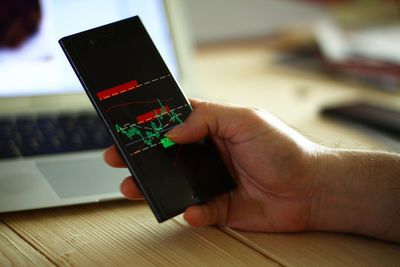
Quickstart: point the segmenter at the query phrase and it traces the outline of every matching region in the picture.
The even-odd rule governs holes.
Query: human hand
[[[194,110],[185,122],[171,130],[167,137],[176,143],[188,143],[197,141],[209,135],[216,145],[226,165],[237,184],[237,188],[202,205],[187,208],[184,214],[185,219],[191,226],[221,225],[248,231],[285,232],[316,230],[357,233],[400,242],[400,214],[398,213],[400,200],[400,155],[381,152],[353,151],[326,148],[310,141],[267,112],[262,110],[190,100]],[[121,185],[121,191],[128,199],[139,199],[144,197],[132,178],[128,177]],[[113,145],[104,154],[105,161],[113,167],[122,167],[126,165]]]
[[[232,106],[225,106],[192,100],[193,112],[185,122],[168,133],[168,137],[175,143],[188,143],[196,141],[210,135],[217,146],[226,165],[239,187],[226,194],[216,198],[204,205],[189,207],[185,212],[184,217],[192,226],[201,226],[218,224],[245,230],[260,231],[297,231],[306,230],[313,196],[309,186],[313,181],[313,171],[317,146],[306,139],[291,129],[267,112],[259,110]],[[122,183],[121,188],[122,193],[132,200],[144,197],[133,180],[129,178]],[[105,159],[111,166],[120,167],[125,166],[114,146],[105,152]]]

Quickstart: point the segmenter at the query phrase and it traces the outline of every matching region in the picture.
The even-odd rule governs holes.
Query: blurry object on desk
[[[396,92],[400,90],[400,35],[400,1],[371,1],[350,1],[346,9],[341,5],[337,5],[332,9],[331,16],[326,16],[318,20],[314,28],[314,36],[316,43],[307,46],[297,47],[279,61],[287,65],[320,72],[330,75],[343,78],[360,83],[367,86]],[[351,21],[348,10],[353,10],[354,17]],[[385,8],[380,8],[383,2],[385,3]],[[367,22],[363,27],[363,22]],[[376,12],[372,12],[374,8]]]
[[[346,0],[348,1],[343,1],[339,4],[332,6],[330,11],[335,20],[344,27],[349,28],[361,28],[379,25],[395,23],[399,21],[400,5],[400,0]]]
[[[398,65],[373,60],[361,59],[354,59],[343,62],[336,62],[327,60],[321,53],[318,46],[312,45],[308,45],[289,52],[287,50],[284,55],[279,56],[277,62],[284,66],[297,69],[303,71],[309,71],[323,74],[333,78],[341,79],[347,82],[358,84],[371,88],[381,89],[389,92],[400,93],[400,66]]]
[[[343,26],[350,28],[364,27],[375,26],[379,24],[391,23],[399,21],[400,4],[400,0],[303,0],[303,2],[309,2],[327,7],[330,14]]]
[[[374,137],[393,151],[400,152],[400,110],[398,109],[385,107],[374,103],[360,102],[352,102],[354,103],[339,104],[339,105],[324,107],[321,111],[322,115],[339,121],[359,130],[366,134]]]
[[[2,7],[0,11],[0,48],[3,46],[8,47],[15,48],[19,46],[27,39],[32,35],[38,31],[41,18],[41,12],[39,2],[38,0],[2,0]]]
[[[315,36],[318,46],[326,59],[330,61],[345,63],[346,61],[353,60],[367,59],[391,63],[400,65],[400,49],[399,45],[400,39],[400,22],[395,24],[377,26],[353,30],[347,30],[340,27],[340,24],[336,23],[333,19],[327,18],[321,18],[317,23],[314,30]]]

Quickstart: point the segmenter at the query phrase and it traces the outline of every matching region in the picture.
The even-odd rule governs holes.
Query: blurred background
[[[391,91],[398,91],[400,84],[400,50],[397,46],[400,42],[400,2],[396,0],[336,0],[307,1],[251,0],[247,1],[239,0],[202,1],[188,0],[183,2],[189,19],[191,32],[194,43],[199,47],[212,44],[237,41],[269,39],[278,48],[290,53],[290,57],[281,59],[286,64],[334,75],[339,75],[365,85],[377,87]]]
[[[369,144],[378,140],[390,149],[400,152],[400,0],[202,0],[165,0],[181,7],[185,19],[174,33],[191,43],[193,58],[187,52],[185,68],[180,68],[195,77],[190,85],[184,85],[184,91],[190,96],[264,108],[276,114],[282,119],[310,136],[315,136],[332,145],[348,146]],[[72,87],[83,90],[72,72],[57,72],[53,65],[65,60],[55,40],[49,41],[40,33],[51,30],[45,16],[48,0],[6,0],[0,10],[0,62],[4,63],[0,68],[0,93],[7,97],[1,88],[8,88],[8,94],[16,94],[18,85],[29,83],[32,93],[52,91],[56,87],[59,93],[68,92]],[[107,6],[114,2],[108,0],[96,1],[57,1],[58,10],[54,20],[62,22],[58,37],[102,24],[104,17],[113,22],[113,14],[123,11],[125,17],[132,16],[132,11],[149,3],[144,1],[119,1],[132,8],[113,10]],[[156,23],[159,13],[149,16],[145,23],[150,32],[158,33],[163,26]],[[40,67],[21,63],[21,59],[41,61]],[[166,55],[173,50],[172,46],[158,46],[162,54]],[[71,20],[70,14],[79,12],[83,14],[81,19]],[[165,57],[168,66],[175,66],[173,57]],[[168,43],[165,36],[159,40],[155,39],[156,43]],[[347,126],[358,129],[359,135],[353,136],[354,131]],[[25,79],[19,78],[23,66]],[[105,15],[99,15],[98,10],[106,10]],[[61,3],[70,6],[69,12]],[[177,68],[170,68],[176,76]],[[86,10],[97,10],[88,14]],[[10,50],[13,58],[8,58]],[[18,46],[23,47],[15,53]],[[21,46],[25,42],[31,45]],[[182,51],[182,47],[174,47]]]
[[[291,0],[235,0],[203,1],[187,0],[183,2],[189,25],[190,32],[195,48],[198,82],[206,97],[223,101],[262,107],[276,114],[290,124],[321,142],[325,142],[332,146],[358,147],[376,142],[384,145],[386,149],[400,152],[400,0],[315,0],[311,1]],[[354,130],[361,135],[352,136]]]

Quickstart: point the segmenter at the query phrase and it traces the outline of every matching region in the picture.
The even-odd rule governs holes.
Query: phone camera
[[[92,39],[89,40],[90,45],[95,45],[96,43],[96,41]]]

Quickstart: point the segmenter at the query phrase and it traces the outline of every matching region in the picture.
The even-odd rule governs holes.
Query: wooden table
[[[0,214],[0,266],[18,265],[39,266],[65,265],[80,266],[144,266],[148,265],[207,266],[279,266],[400,266],[400,245],[360,236],[335,233],[254,233],[237,231],[227,228],[194,228],[187,226],[180,216],[161,224],[157,223],[145,202],[120,201],[11,213]],[[206,98],[245,105],[257,106],[267,109],[312,139],[329,146],[368,148],[383,148],[373,138],[329,120],[321,118],[317,113],[321,106],[338,101],[357,99],[370,99],[390,105],[400,105],[399,96],[361,87],[348,85],[316,75],[286,69],[272,64],[275,54],[263,44],[208,48],[198,51],[195,62],[198,74],[198,88]]]

